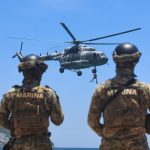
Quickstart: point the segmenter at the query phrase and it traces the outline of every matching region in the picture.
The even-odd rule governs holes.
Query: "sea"
[[[97,148],[53,148],[53,150],[100,150]],[[0,150],[2,150],[2,147],[0,145]]]
[[[52,150],[98,150],[98,148],[55,148]],[[0,150],[2,150],[2,148],[0,148]]]

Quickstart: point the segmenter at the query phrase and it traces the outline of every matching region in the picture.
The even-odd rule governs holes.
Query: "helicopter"
[[[81,69],[93,67],[92,72],[93,74],[97,72],[96,67],[99,66],[106,64],[108,62],[108,58],[104,52],[99,51],[92,47],[86,46],[87,45],[116,45],[121,43],[95,43],[91,42],[94,41],[119,35],[135,31],[139,30],[142,28],[138,28],[126,31],[113,34],[100,37],[82,41],[77,40],[70,30],[68,28],[64,23],[60,23],[62,26],[72,39],[72,41],[70,42],[66,42],[64,43],[69,43],[74,45],[70,47],[64,49],[64,51],[60,52],[55,51],[55,53],[44,55],[40,55],[39,58],[40,60],[45,61],[50,61],[52,60],[59,61],[60,65],[59,71],[60,73],[64,73],[65,70],[69,70],[75,72],[79,76],[83,75]],[[21,61],[23,60],[23,56],[21,52],[23,43],[21,43],[21,45],[20,52],[16,52],[16,53],[13,57],[13,58],[17,56],[19,57],[17,58]]]
[[[62,26],[72,39],[74,41],[68,42],[64,42],[66,43],[70,43],[74,45],[71,47],[65,48],[63,52],[59,52],[59,54],[56,50],[56,54],[44,56],[42,56],[43,60],[47,61],[50,60],[54,60],[59,61],[60,65],[59,71],[60,73],[64,73],[64,69],[65,71],[66,69],[77,73],[78,77],[82,75],[82,71],[80,69],[95,67],[92,69],[92,73],[96,73],[97,72],[96,67],[99,66],[106,64],[108,62],[108,58],[105,53],[102,52],[95,49],[95,48],[87,46],[85,45],[116,45],[121,43],[93,43],[90,41],[94,41],[110,37],[135,31],[139,30],[142,28],[138,28],[126,31],[113,34],[105,36],[87,40],[81,41],[77,40],[70,30],[68,28],[64,23],[60,23]],[[57,53],[57,57],[56,55]],[[53,59],[52,57],[53,55]]]
[[[60,62],[60,70],[59,68],[60,73],[63,73],[65,69],[67,69],[76,72],[79,77],[80,75],[81,77],[82,73],[79,69],[88,68],[94,66],[95,66],[94,70],[93,68],[92,71],[93,73],[97,73],[96,72],[96,66],[105,64],[106,62],[107,64],[108,59],[104,53],[100,52],[96,52],[96,51],[94,48],[88,47],[88,52],[86,51],[87,47],[85,47],[84,48],[86,48],[85,51],[84,51],[83,46],[81,47],[78,47],[78,50],[80,50],[80,48],[82,48],[81,51],[83,52],[73,53],[75,52],[70,53],[69,54],[67,50],[72,50],[77,49],[76,46],[73,46],[72,49],[65,49],[65,51],[63,52],[56,52],[51,54],[41,55],[40,53],[40,56],[34,54],[30,54],[26,56],[38,57],[39,61],[46,61],[55,60]],[[24,57],[22,53],[23,42],[21,42],[21,46],[19,52],[15,52],[17,53],[11,58],[19,57],[18,58],[20,62],[24,61]],[[80,57],[81,60],[76,60]],[[91,56],[92,55],[94,56]]]

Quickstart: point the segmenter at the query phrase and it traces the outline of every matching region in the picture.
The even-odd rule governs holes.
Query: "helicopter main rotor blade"
[[[117,45],[122,43],[85,43],[83,44],[92,45]]]
[[[20,53],[21,53],[23,45],[23,42],[21,42]]]
[[[99,39],[109,38],[110,37],[119,35],[124,34],[135,31],[140,30],[141,30],[141,28],[138,28],[134,29],[126,31],[113,34],[101,37],[87,40],[83,41],[79,41],[82,43],[90,41],[101,40]]]
[[[68,28],[64,23],[60,23],[66,31],[71,37],[73,40],[74,41],[76,41],[76,39],[73,34],[72,34]]]

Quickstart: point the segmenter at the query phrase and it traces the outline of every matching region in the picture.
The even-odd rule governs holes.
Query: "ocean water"
[[[98,150],[98,148],[55,148],[52,150]],[[0,149],[1,150],[2,150],[1,146]]]
[[[54,150],[100,150],[97,148],[54,148]]]

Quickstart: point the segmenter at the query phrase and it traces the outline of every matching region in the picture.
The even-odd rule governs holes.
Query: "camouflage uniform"
[[[21,149],[27,150],[29,146],[31,150],[49,150],[51,146],[48,135],[49,117],[54,124],[58,125],[62,123],[63,119],[63,115],[59,101],[58,97],[54,91],[49,88],[40,86],[38,86],[33,88],[29,91],[20,87],[16,87],[12,88],[9,92],[5,94],[1,102],[0,109],[0,124],[4,127],[10,129],[12,134],[15,135],[15,140],[13,144],[12,150],[17,150]],[[8,117],[13,117],[11,118]]]
[[[31,75],[30,72],[24,72],[25,77],[23,81],[23,86],[15,86],[8,92],[4,95],[0,105],[0,125],[5,128],[10,129],[11,136],[10,145],[10,150],[52,150],[52,144],[49,138],[50,134],[48,131],[49,121],[49,117],[54,125],[60,125],[63,121],[64,117],[59,101],[59,99],[56,93],[50,88],[46,86],[47,87],[40,86],[39,83],[40,79],[41,79],[41,75],[38,77],[39,79],[37,82],[36,79],[38,78],[30,78]]]
[[[104,110],[104,107],[110,97],[112,97],[119,88],[130,80],[133,76],[133,71],[135,64],[130,63],[125,65],[126,59],[130,62],[129,60],[133,58],[127,56],[123,58],[115,60],[116,58],[115,56],[113,61],[119,61],[119,65],[116,70],[118,75],[112,79],[108,80],[103,84],[97,87],[93,95],[91,104],[88,116],[88,123],[93,130],[100,136],[103,138],[101,143],[100,150],[148,150],[148,145],[147,140],[145,134],[146,133],[145,128],[145,122],[147,111],[147,109],[150,109],[150,86],[137,80],[132,84],[128,85],[114,100],[107,105]],[[103,113],[104,122],[103,125],[100,121]],[[137,53],[134,57],[141,57]]]

